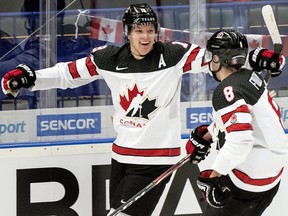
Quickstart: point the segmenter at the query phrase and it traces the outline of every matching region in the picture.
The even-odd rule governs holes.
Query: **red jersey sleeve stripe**
[[[263,186],[268,185],[272,183],[280,177],[282,173],[284,168],[282,168],[278,174],[276,176],[267,178],[259,179],[253,179],[246,174],[240,171],[235,169],[233,170],[232,171],[235,176],[243,182],[247,184],[258,186]]]
[[[228,133],[232,132],[241,131],[249,130],[253,130],[253,128],[251,124],[247,123],[235,123],[237,124],[233,124],[227,127],[226,129]]]
[[[139,149],[123,147],[119,146],[114,143],[113,142],[112,151],[114,152],[121,155],[134,156],[145,156],[149,157],[174,156],[179,156],[180,154],[180,148],[172,148],[154,149]]]
[[[273,100],[268,91],[267,95],[268,93],[268,99],[269,103],[274,111],[275,111],[279,118],[281,118],[281,114],[280,109],[278,104],[275,108],[275,105],[277,104],[273,103]]]
[[[75,61],[68,63],[68,65],[69,71],[71,75],[73,78],[73,79],[78,78],[80,77],[80,73],[79,75],[76,65],[76,61]]]
[[[222,120],[224,124],[230,119],[233,114],[242,112],[243,113],[248,113],[250,112],[248,107],[247,105],[243,105],[237,108],[237,109],[225,114],[222,116]]]
[[[187,59],[183,67],[183,73],[187,73],[186,72],[191,70],[192,69],[191,64],[192,61],[194,61],[199,52],[200,48],[201,47],[196,47],[196,48],[192,50]]]
[[[90,56],[86,58],[86,66],[89,72],[89,73],[91,76],[98,75],[96,68],[92,61]]]

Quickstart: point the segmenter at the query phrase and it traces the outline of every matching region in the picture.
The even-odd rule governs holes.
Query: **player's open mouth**
[[[140,44],[145,46],[149,44],[151,42],[140,42]]]

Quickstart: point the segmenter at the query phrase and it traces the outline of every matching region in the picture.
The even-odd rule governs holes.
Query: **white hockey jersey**
[[[257,73],[247,70],[243,70],[232,74],[225,79],[218,85],[213,94],[212,105],[213,103],[213,124],[209,128],[214,142],[218,144],[219,151],[212,167],[215,170],[224,175],[228,174],[234,184],[241,189],[248,191],[260,192],[268,190],[275,186],[280,180],[284,165],[287,164],[288,154],[288,142],[280,118],[280,109],[270,96],[264,82]]]
[[[180,94],[181,78],[183,74],[189,72],[191,73],[208,72],[208,65],[203,63],[205,49],[201,49],[196,45],[192,45],[187,43],[177,42],[166,43],[156,42],[153,50],[141,60],[134,59],[126,44],[121,48],[109,45],[96,48],[92,51],[91,56],[73,62],[63,63],[58,63],[54,67],[36,71],[36,75],[37,79],[32,90],[41,90],[55,88],[74,88],[89,83],[102,76],[111,90],[112,98],[115,111],[113,122],[117,135],[112,147],[112,158],[123,163],[146,164],[174,164],[179,161],[181,137],[180,106]]]

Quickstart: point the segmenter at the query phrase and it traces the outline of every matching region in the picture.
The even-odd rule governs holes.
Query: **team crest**
[[[139,90],[139,89],[136,82],[132,88],[127,88],[127,92],[123,93],[125,94],[120,95],[120,102],[119,102],[121,106],[126,112],[126,116],[129,117],[135,117],[147,119],[149,120],[149,115],[153,113],[158,107],[156,104],[156,98],[149,98],[149,96],[145,94],[145,90]]]
[[[235,124],[237,122],[237,118],[236,114],[233,114],[230,119],[231,124]]]

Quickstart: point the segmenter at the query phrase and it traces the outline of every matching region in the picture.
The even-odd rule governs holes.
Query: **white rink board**
[[[16,216],[17,206],[17,196],[20,194],[17,191],[17,171],[29,169],[55,167],[67,170],[75,176],[79,185],[79,195],[76,201],[71,208],[80,216],[96,216],[100,215],[92,212],[92,185],[96,183],[92,179],[92,174],[91,167],[96,165],[106,165],[110,164],[110,152],[106,149],[110,149],[110,144],[102,144],[106,146],[105,151],[99,150],[99,153],[87,154],[62,155],[56,156],[28,157],[18,157],[17,159],[9,158],[4,158],[0,159],[1,182],[0,187],[1,192],[0,197],[0,201],[1,205],[0,210],[1,215],[10,216]],[[59,200],[65,195],[65,190],[60,183],[50,182],[39,184],[31,184],[31,203],[50,202]],[[178,203],[174,214],[170,212],[173,215],[182,215],[184,214],[188,216],[197,214],[201,214],[201,209],[194,192],[190,183],[186,182],[180,199],[174,199],[173,195],[169,198]],[[280,189],[273,202],[271,205],[263,215],[266,216],[282,215],[286,208],[286,196],[288,189],[288,185],[284,183],[288,182],[288,173],[285,171]],[[168,192],[171,182],[175,180],[172,178],[167,186],[163,195],[152,216],[158,216],[161,211]],[[208,168],[215,155],[212,152],[206,161],[202,162],[199,166],[200,170]],[[108,178],[105,190],[108,193],[101,198],[106,201],[102,203],[108,213],[109,206],[108,191]],[[185,140],[183,140],[183,144],[185,144]]]
[[[19,173],[25,172],[28,170],[42,170],[49,168],[67,172],[73,175],[79,187],[79,194],[76,200],[71,207],[77,216],[103,216],[108,212],[109,206],[108,190],[109,180],[108,176],[102,176],[102,172],[97,173],[99,169],[108,173],[109,171],[111,148],[111,143],[93,143],[93,140],[101,139],[113,139],[115,135],[111,121],[111,117],[113,114],[113,107],[96,106],[94,107],[87,107],[58,109],[36,110],[25,110],[20,112],[10,111],[3,111],[0,117],[0,145],[4,146],[12,143],[13,145],[0,149],[0,170],[1,174],[0,195],[0,211],[1,215],[10,216],[26,216],[24,215],[17,215],[17,211],[22,212],[26,211],[19,207],[21,200],[21,192],[25,187],[21,185],[24,181],[19,177]],[[87,115],[88,119],[96,113],[95,123],[99,124],[101,128],[99,133],[91,134],[69,134],[53,136],[37,136],[37,127],[39,126],[37,119],[39,116],[70,115],[76,119],[71,125],[78,121],[84,122],[76,113]],[[189,216],[201,214],[201,209],[191,183],[187,180],[180,195],[176,200],[174,195],[166,197],[173,184],[175,188],[174,174],[173,177],[167,186],[163,195],[152,216],[159,216],[164,207],[165,202],[169,201],[177,202],[175,209],[168,214],[177,215],[185,215]],[[64,187],[58,181],[51,181],[49,182],[31,183],[30,194],[27,195],[32,203],[43,203],[56,202],[62,199],[67,193]],[[211,107],[210,102],[196,102],[194,103],[182,103],[181,108],[182,134],[188,134],[192,125],[209,122],[210,118],[208,111]],[[283,215],[286,210],[286,196],[288,189],[288,175],[285,169],[283,179],[280,189],[273,202],[263,215],[266,216]],[[287,98],[277,98],[276,100],[279,104],[285,129],[288,129],[288,105]],[[200,170],[208,168],[214,156],[212,152],[207,159],[199,165]],[[101,197],[101,207],[104,213],[96,213],[92,206],[100,203],[94,199]],[[80,145],[73,143],[73,141],[84,140],[92,140],[90,143]],[[21,148],[17,145],[22,142],[33,143]],[[102,190],[98,191],[99,188],[94,188],[99,184],[98,179],[103,183]],[[18,132],[13,130],[18,126]],[[185,179],[186,173],[181,173]],[[32,179],[38,177],[31,175]],[[186,141],[183,139],[183,147]],[[98,113],[102,114],[99,119]],[[186,167],[181,167],[180,171]]]

